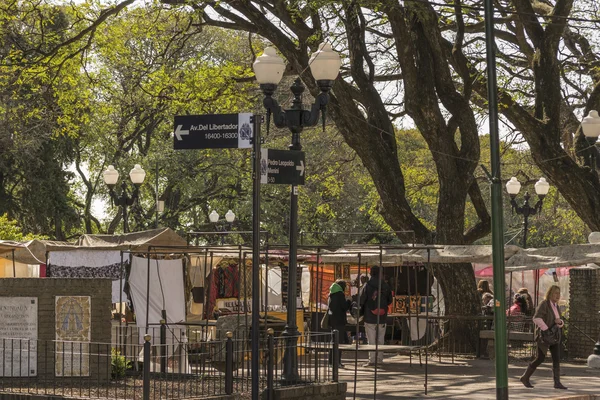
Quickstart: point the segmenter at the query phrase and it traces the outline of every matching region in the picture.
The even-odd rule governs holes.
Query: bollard
[[[339,364],[340,359],[339,348],[339,331],[334,328],[333,332],[333,339],[334,339],[333,343],[332,366],[333,366],[332,373],[332,378],[333,382],[338,382]]]
[[[160,371],[163,375],[167,372],[166,347],[166,323],[165,319],[161,319],[160,322]]]
[[[268,347],[267,370],[267,400],[273,400],[274,370],[274,330],[271,328],[267,329],[268,339]]]
[[[233,334],[230,330],[226,334],[227,339],[226,342],[226,358],[225,381],[225,391],[227,395],[231,395],[233,392],[233,345],[232,338]]]
[[[151,342],[150,344],[151,337],[148,333],[144,337],[143,360],[143,400],[150,400],[150,358]]]

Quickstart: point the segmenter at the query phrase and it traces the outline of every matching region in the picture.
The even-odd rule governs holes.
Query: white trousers
[[[365,330],[369,346],[370,345],[375,345],[376,343],[380,345],[384,345],[384,340],[386,328],[386,324],[379,324],[379,328],[377,332],[377,324],[364,323]],[[378,363],[382,363],[384,354],[383,350],[379,349],[377,352],[369,352],[369,363],[375,363],[376,358]]]

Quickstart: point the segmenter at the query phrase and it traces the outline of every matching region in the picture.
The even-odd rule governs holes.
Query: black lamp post
[[[110,196],[116,206],[121,206],[123,215],[123,232],[126,233],[129,231],[128,220],[127,207],[133,205],[139,194],[139,189],[145,178],[146,173],[138,163],[134,167],[129,174],[131,181],[134,185],[134,189],[131,196],[128,196],[127,189],[127,184],[126,180],[122,180],[121,187],[121,192],[119,196],[115,193],[114,189],[119,177],[119,173],[115,169],[113,165],[109,165],[107,169],[103,173],[103,177],[104,181],[109,188]]]
[[[319,46],[319,50],[311,56],[309,63],[312,75],[321,91],[310,110],[303,110],[302,95],[305,88],[300,78],[297,78],[291,88],[294,98],[290,109],[283,110],[278,103],[272,96],[284,74],[285,66],[283,61],[276,53],[275,48],[271,47],[266,48],[263,55],[257,58],[253,66],[256,78],[264,95],[263,104],[267,111],[267,132],[269,128],[271,116],[276,127],[281,128],[287,127],[292,132],[292,141],[288,149],[298,151],[302,149],[300,142],[300,134],[305,127],[316,126],[321,115],[324,130],[326,108],[329,98],[328,93],[338,75],[341,61],[339,55],[333,51],[330,44],[324,43]],[[293,383],[299,381],[297,357],[297,342],[299,334],[296,322],[297,294],[297,250],[298,188],[295,184],[291,187],[289,246],[288,286],[287,318],[286,325],[282,335],[286,340],[282,378],[283,383]]]
[[[522,206],[519,206],[516,201],[516,197],[520,190],[521,186],[520,182],[518,181],[516,177],[512,177],[506,184],[506,189],[510,196],[510,201],[513,211],[523,216],[523,248],[527,248],[528,220],[529,216],[537,214],[541,212],[544,197],[547,195],[550,186],[544,177],[539,179],[539,180],[535,185],[535,190],[538,196],[538,200],[534,206],[529,205],[529,201],[530,197],[529,192],[526,192],[524,196],[524,202]]]

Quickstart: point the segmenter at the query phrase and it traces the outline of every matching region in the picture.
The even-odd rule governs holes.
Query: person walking
[[[530,364],[520,379],[524,386],[529,388],[533,388],[530,378],[538,366],[544,361],[546,354],[549,348],[552,357],[553,367],[554,389],[568,389],[560,381],[560,366],[559,351],[560,341],[556,344],[548,346],[542,339],[542,333],[550,329],[555,325],[561,330],[565,323],[560,318],[558,307],[558,302],[560,298],[560,287],[556,285],[552,285],[547,291],[545,295],[545,299],[540,303],[533,317],[533,322],[535,325],[535,336],[538,350],[536,359]]]
[[[337,329],[339,333],[339,344],[349,344],[348,336],[346,331],[347,317],[347,311],[351,310],[352,304],[351,300],[347,299],[345,295],[346,283],[344,280],[339,279],[330,286],[330,291],[328,303],[329,323],[332,332]],[[344,367],[341,361],[343,352],[339,351],[339,358],[337,361],[340,367]],[[329,359],[329,363],[332,364],[332,354],[330,351]]]
[[[377,266],[372,266],[370,272],[371,278],[363,287],[360,298],[360,308],[364,317],[364,324],[368,342],[369,345],[384,344],[384,340],[386,328],[386,320],[389,306],[392,301],[391,287],[380,277],[380,268]],[[383,351],[379,350],[376,352],[369,352],[369,362],[362,366],[368,367],[383,363]]]

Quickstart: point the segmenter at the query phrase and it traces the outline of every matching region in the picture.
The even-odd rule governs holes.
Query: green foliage
[[[211,208],[223,215],[230,208],[237,214],[237,230],[251,228],[251,159],[249,151],[225,150],[172,151],[173,115],[250,112],[263,112],[255,82],[250,82],[252,55],[265,46],[255,37],[198,24],[201,11],[193,12],[187,7],[166,7],[154,1],[125,8],[79,39],[64,43],[96,18],[107,4],[97,1],[58,5],[50,1],[34,2],[26,0],[9,4],[0,11],[0,59],[0,116],[0,214],[8,213],[24,231],[64,239],[86,232],[114,232],[120,229],[121,210],[109,205],[99,212],[91,207],[95,201],[110,202],[101,174],[108,164],[115,164],[123,179],[136,162],[142,164],[148,173],[137,204],[129,209],[131,230],[154,228],[156,194],[167,201],[159,223],[181,231],[205,229]],[[382,202],[370,174],[339,132],[329,126],[325,134],[318,128],[304,130],[301,141],[307,156],[306,185],[300,188],[299,222],[305,243],[337,244],[354,240],[363,242],[392,240],[393,235],[379,234],[358,236],[327,235],[323,232],[386,232],[391,230],[381,214]],[[433,154],[418,130],[397,130],[395,139],[408,203],[412,211],[429,230],[437,229],[439,181]],[[550,189],[541,215],[530,218],[530,246],[537,246],[584,242],[588,230],[555,189]],[[286,242],[289,228],[289,187],[270,185],[261,188],[263,228],[270,231],[273,242]],[[528,152],[503,144],[503,178],[514,175],[532,185],[541,174]],[[299,24],[313,12],[331,8],[332,2],[315,1],[307,3],[285,3],[292,20]],[[511,213],[508,198],[504,201],[506,241],[519,242],[522,217]],[[291,138],[288,130],[271,129],[264,147],[286,148]],[[331,35],[322,26],[303,39],[303,45],[313,47]],[[465,228],[473,228],[480,219],[467,197]],[[484,201],[490,210],[489,187],[482,171],[475,171]],[[489,165],[488,137],[481,136],[481,163]],[[284,108],[288,106],[288,83],[282,82],[278,95]],[[525,80],[521,92],[512,92],[512,99],[519,102],[531,89]],[[372,9],[381,16],[377,24],[389,24],[382,7],[372,2]],[[416,12],[424,18],[432,17],[419,6]],[[484,74],[471,74],[473,80],[484,82]],[[499,82],[504,87],[512,81],[501,75]],[[328,28],[343,27],[340,17]],[[490,243],[487,236],[477,243]]]
[[[131,368],[131,362],[127,360],[125,356],[121,355],[120,351],[112,347],[111,352],[111,378],[114,380],[118,380],[124,378],[127,370]]]
[[[9,219],[7,214],[3,214],[5,215],[0,215],[0,240],[26,241],[34,239],[45,239],[46,237],[39,235],[34,235],[30,234],[24,235],[21,228],[18,226],[18,222],[14,220]]]

